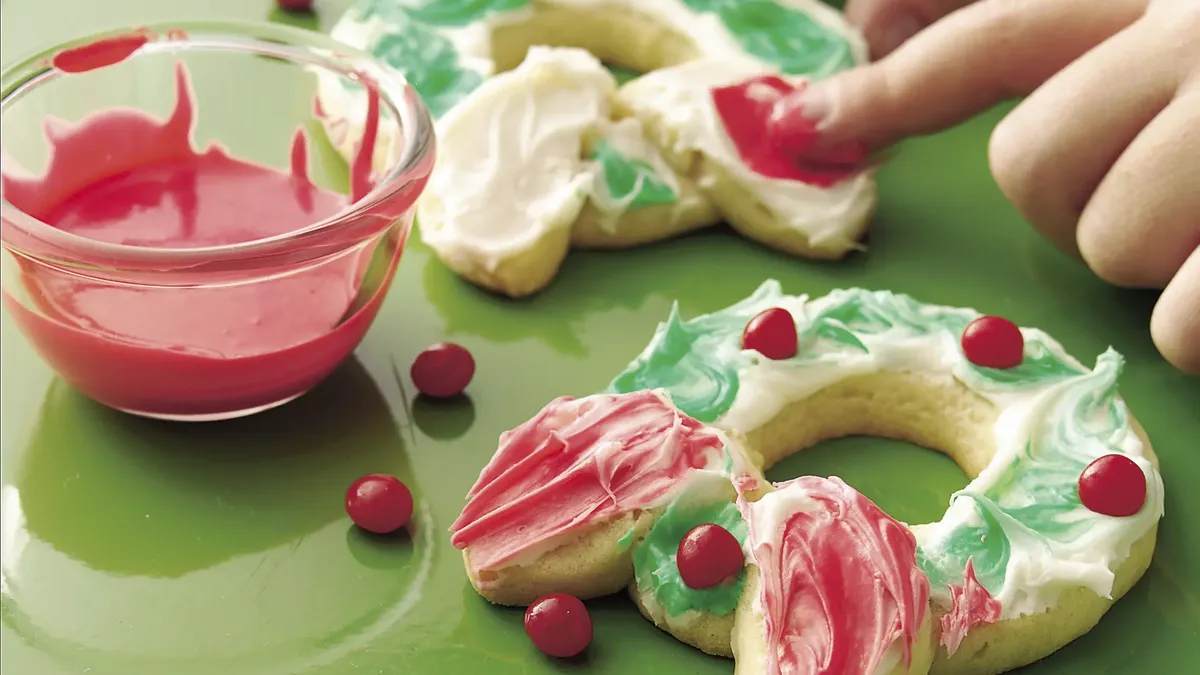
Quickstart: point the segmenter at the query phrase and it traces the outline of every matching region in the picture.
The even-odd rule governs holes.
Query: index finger
[[[840,73],[780,101],[772,117],[770,132],[780,146],[797,152],[818,151],[851,142],[873,148],[885,146],[903,137],[929,133],[953,126],[1002,100],[1028,94],[1057,71],[1143,15],[1148,0],[1111,0],[1097,4],[1094,0],[983,0],[947,15],[878,62]],[[815,144],[812,134],[814,122],[821,135]]]

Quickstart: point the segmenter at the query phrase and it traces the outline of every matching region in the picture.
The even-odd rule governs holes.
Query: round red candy
[[[969,323],[961,336],[961,345],[965,356],[972,363],[978,366],[999,369],[1016,367],[1022,363],[1024,354],[1024,340],[1018,326],[1006,319],[994,316],[983,316]]]
[[[394,476],[382,474],[372,474],[360,478],[351,485],[346,494],[346,510],[352,521],[363,530],[378,534],[386,534],[396,531],[408,524],[414,510],[414,501],[411,492],[406,485]]]
[[[702,524],[689,531],[680,542],[677,553],[676,560],[681,579],[689,588],[698,589],[712,588],[730,579],[740,572],[744,565],[744,555],[740,544],[734,535],[720,525],[712,524]]]
[[[438,343],[427,348],[418,355],[411,366],[410,375],[418,391],[425,395],[437,398],[448,398],[461,394],[469,384],[475,372],[475,362],[469,351],[459,345],[452,343]]]
[[[1105,515],[1116,517],[1125,517],[1133,515],[1140,511],[1145,502],[1147,489],[1145,476],[1140,467],[1132,460],[1124,455],[1112,454],[1100,457],[1089,464],[1081,473],[1078,483],[1078,492],[1081,502],[1091,511]]]
[[[535,647],[548,656],[559,658],[569,658],[578,655],[587,648],[593,638],[593,628],[592,621],[584,603],[576,597],[565,594],[553,594],[538,599],[527,608],[524,620],[525,630]]]
[[[798,353],[798,337],[794,317],[784,308],[770,308],[756,315],[745,327],[742,338],[743,349],[757,351],[764,356],[773,360],[781,360],[793,357]]]
[[[297,12],[304,11],[311,11],[315,0],[276,0],[279,7],[284,10]]]

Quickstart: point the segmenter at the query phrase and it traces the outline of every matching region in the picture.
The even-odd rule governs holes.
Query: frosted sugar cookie
[[[1042,658],[1085,632],[1140,578],[1150,561],[1163,505],[1162,483],[1151,446],[1116,391],[1124,359],[1110,348],[1089,370],[1046,334],[970,310],[925,304],[904,295],[858,289],[836,291],[822,298],[783,295],[778,282],[768,281],[746,300],[724,310],[685,321],[675,312],[659,328],[649,346],[613,383],[613,392],[665,387],[682,412],[744,438],[761,468],[824,439],[857,434],[899,438],[948,453],[972,479],[939,522],[914,527],[921,566],[929,578],[942,630],[934,673],[998,673]],[[1098,512],[1085,504],[1090,489],[1127,499],[1124,510]],[[1080,480],[1096,472],[1096,463],[1124,468],[1105,475],[1104,483]],[[758,349],[743,349],[746,339]]]
[[[501,437],[500,448],[468,496],[468,504],[452,528],[454,545],[464,549],[468,574],[479,593],[494,603],[524,605],[553,592],[593,598],[629,586],[643,613],[680,639],[717,656],[739,652],[739,674],[778,673],[781,663],[799,671],[814,659],[861,665],[833,671],[843,675],[924,675],[933,654],[928,582],[917,566],[915,539],[906,528],[839,481],[811,478],[773,487],[761,479],[737,442],[677,411],[663,391],[555,399],[531,420]],[[719,524],[749,548],[744,562],[741,549],[724,582],[701,590],[685,583],[675,552],[686,533],[705,523]],[[824,565],[804,578],[807,588],[777,583],[813,559]],[[846,556],[846,545],[872,546],[878,556]],[[767,657],[768,645],[792,644],[790,652]],[[885,578],[874,592],[864,592],[859,581]],[[863,611],[871,613],[871,625],[852,620]],[[736,617],[740,642],[730,644]],[[696,554],[703,564],[713,559],[703,550]]]
[[[607,413],[585,420],[559,401],[502,439],[500,449],[473,489],[452,541],[465,551],[469,574],[480,593],[494,602],[522,604],[543,593],[565,591],[584,597],[610,592],[626,579],[642,612],[675,636],[714,654],[736,653],[739,673],[809,672],[769,668],[773,659],[798,657],[778,635],[786,589],[808,588],[798,576],[879,578],[890,591],[867,602],[857,595],[804,628],[809,637],[843,626],[871,646],[873,669],[817,672],[917,672],[932,659],[932,673],[996,674],[1036,661],[1086,632],[1135,584],[1149,565],[1163,508],[1163,485],[1151,445],[1116,391],[1124,359],[1110,348],[1088,369],[1045,333],[967,309],[924,304],[899,294],[850,288],[815,299],[787,295],[771,280],[742,303],[686,321],[673,311],[644,352],[601,394],[571,404]],[[950,454],[971,479],[938,522],[902,528],[841,481],[808,478],[770,487],[759,473],[783,457],[829,438],[858,434],[903,439]],[[745,551],[745,569],[716,588],[694,589],[681,582],[679,556],[693,526],[718,525],[736,537]],[[514,517],[535,518],[542,503],[565,505],[554,530],[534,532]],[[822,576],[820,560],[859,559],[875,570],[834,570]],[[926,634],[921,613],[920,588],[927,588],[932,626]],[[640,485],[646,498],[627,500],[617,486]],[[799,517],[794,543],[777,523]],[[899,585],[909,559],[920,580]],[[503,556],[476,555],[498,545],[508,546]],[[653,395],[656,424],[641,409]],[[605,560],[605,576],[583,562]],[[701,437],[705,451],[681,452]],[[770,504],[791,504],[781,516]]]
[[[617,248],[645,244],[727,220],[739,231],[762,243],[803,257],[836,258],[855,248],[873,210],[875,191],[870,171],[853,167],[792,167],[763,141],[771,100],[809,81],[865,61],[865,44],[837,12],[813,0],[361,0],[333,28],[333,37],[368,51],[406,74],[439,119],[438,165],[417,212],[420,235],[451,268],[477,285],[512,296],[528,295],[550,283],[570,247]],[[321,112],[333,143],[346,154],[365,113],[365,96],[331,79],[320,84]],[[619,85],[599,61],[651,73],[651,85]],[[693,115],[676,115],[664,107],[680,103],[697,107]],[[385,123],[384,134],[399,132]]]

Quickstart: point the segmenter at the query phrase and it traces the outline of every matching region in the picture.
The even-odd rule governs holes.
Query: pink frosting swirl
[[[579,399],[561,397],[547,404],[535,417],[500,437],[499,448],[469,493],[464,511],[450,528],[454,547],[469,548],[472,570],[497,569],[554,538],[637,509],[653,508],[666,503],[689,471],[722,466],[726,439],[717,431],[679,412],[662,391],[644,391],[618,395],[595,395]]]
[[[999,621],[1002,608],[1000,603],[979,583],[975,575],[972,559],[968,559],[964,573],[964,581],[962,585],[950,584],[949,590],[952,601],[951,611],[941,617],[941,644],[947,648],[948,653],[952,655],[957,651],[966,635],[978,625]]]
[[[928,610],[930,584],[916,564],[916,541],[910,531],[840,479],[808,476],[777,485],[777,490],[752,503],[740,498],[739,505],[748,523],[750,556],[760,573],[760,584],[755,606],[763,615],[767,648],[766,675],[874,675],[887,660],[887,652],[899,640],[904,664],[911,664],[912,650]]]

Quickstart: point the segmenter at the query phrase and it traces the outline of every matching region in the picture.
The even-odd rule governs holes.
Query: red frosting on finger
[[[738,501],[749,527],[751,556],[761,575],[756,605],[764,615],[768,673],[775,675],[874,675],[890,649],[899,641],[905,665],[911,663],[912,651],[928,609],[930,584],[916,564],[916,540],[908,529],[839,479],[807,476],[783,484],[757,502]]]
[[[470,549],[469,561],[473,571],[498,568],[560,536],[638,509],[647,509],[665,504],[689,472],[695,469],[720,467],[724,459],[725,438],[718,432],[679,412],[661,392],[645,391],[619,395],[595,395],[580,399],[565,397],[554,400],[529,421],[501,436],[499,448],[469,493],[466,508],[451,527],[453,546]]]
[[[780,100],[804,89],[805,83],[794,85],[775,75],[764,75],[733,85],[713,89],[711,95],[715,109],[742,161],[755,172],[768,178],[801,182],[823,188],[828,188],[854,175],[866,156],[865,149],[858,144],[847,145],[818,155],[814,145],[820,135],[814,123],[798,115],[788,125],[788,145],[781,144],[774,130],[780,125],[771,119]]]

